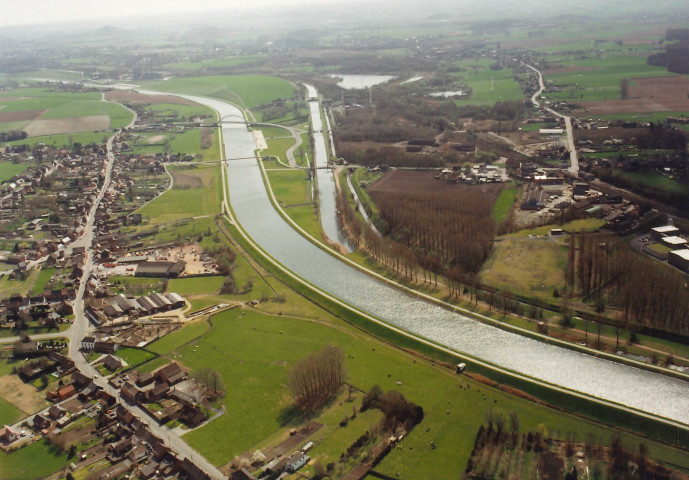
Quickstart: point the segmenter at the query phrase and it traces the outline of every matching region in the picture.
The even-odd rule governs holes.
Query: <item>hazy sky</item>
[[[327,3],[334,3],[339,0],[0,0],[0,26],[12,26],[76,22],[97,20],[101,23],[108,23],[107,18],[115,19],[123,17],[140,16],[185,14],[223,10],[254,8],[263,6],[307,4],[316,5]],[[352,0],[346,1],[352,4]]]

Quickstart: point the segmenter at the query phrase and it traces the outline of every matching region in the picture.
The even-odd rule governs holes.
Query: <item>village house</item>
[[[186,376],[185,372],[181,370],[180,366],[177,363],[173,362],[154,372],[155,377],[158,382],[162,383],[166,383],[170,385],[174,385],[179,382],[183,380]]]

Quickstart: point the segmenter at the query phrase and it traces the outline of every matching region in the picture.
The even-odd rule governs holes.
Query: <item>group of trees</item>
[[[673,191],[666,189],[645,184],[634,180],[621,174],[620,171],[612,168],[602,168],[598,167],[592,169],[591,172],[602,181],[610,184],[633,192],[644,197],[662,202],[664,204],[678,208],[685,208],[689,200],[689,194],[678,191]]]
[[[689,73],[689,29],[669,29],[666,33],[665,40],[676,43],[667,44],[665,48],[665,52],[650,55],[647,60],[648,65],[661,66],[666,67],[669,71],[674,73],[685,74]]]
[[[687,146],[687,136],[683,131],[671,128],[666,128],[663,124],[651,122],[645,133],[637,135],[637,145],[639,149],[658,149],[673,150],[677,152],[686,152]]]
[[[15,130],[10,130],[12,131],[0,132],[0,142],[7,142],[26,139],[28,136],[27,132],[23,131]]]
[[[477,188],[447,191],[429,192],[373,192],[372,196],[376,202],[381,216],[388,224],[390,237],[405,246],[417,252],[420,265],[435,272],[446,267],[457,266],[464,272],[477,273],[491,251],[495,229],[495,223],[491,216],[492,204],[490,195],[482,194]]]
[[[314,411],[332,397],[343,384],[345,375],[344,354],[341,349],[335,346],[327,346],[322,349],[297,362],[289,373],[288,384],[293,395],[296,407],[305,412]]]
[[[392,430],[402,427],[407,432],[414,426],[422,421],[424,417],[423,408],[407,400],[400,392],[393,390],[385,392],[376,384],[362,397],[361,413],[371,408],[377,408],[383,412],[385,416],[384,422],[384,428]]]
[[[625,324],[632,327],[648,327],[689,336],[689,288],[686,283],[686,279],[681,273],[642,256],[614,235],[595,233],[581,233],[571,236],[569,246],[567,279],[571,289],[578,288],[583,295],[598,299],[602,303],[604,299],[623,310]]]
[[[339,144],[337,152],[350,163],[366,166],[381,166],[385,165],[391,167],[424,167],[433,168],[442,167],[449,163],[455,163],[459,158],[455,152],[441,153],[436,153],[423,155],[408,153],[402,148],[390,147],[383,147],[379,148],[371,147],[361,149],[357,147],[346,144]]]
[[[206,388],[208,396],[212,398],[218,398],[224,395],[225,389],[225,384],[219,372],[209,367],[202,367],[192,373],[192,376],[198,383]]]
[[[378,192],[373,193],[382,218],[377,227],[387,235],[381,236],[368,225],[358,219],[344,192],[340,191],[337,197],[337,206],[340,222],[348,232],[351,240],[357,248],[363,245],[372,257],[379,263],[410,280],[437,283],[437,275],[442,274],[448,278],[451,294],[458,296],[463,285],[476,285],[476,275],[491,251],[495,227],[491,214],[492,202],[488,200],[489,195],[471,190],[431,193],[425,192],[418,193]]]

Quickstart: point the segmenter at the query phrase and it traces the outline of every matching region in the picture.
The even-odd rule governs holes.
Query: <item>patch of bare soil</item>
[[[34,120],[41,116],[46,110],[42,109],[40,110],[32,110],[20,111],[12,112],[0,113],[0,123],[7,122],[21,121],[30,120]],[[6,99],[2,99],[3,101]]]
[[[126,90],[113,90],[105,93],[105,97],[108,101],[121,103],[136,104],[151,105],[165,103],[169,104],[190,105],[196,105],[194,102],[174,95],[148,95]]]
[[[678,76],[669,76],[667,77],[638,78],[630,79],[629,92],[629,98],[625,99],[594,102],[582,102],[581,106],[591,115],[601,115],[617,113],[649,113],[671,111],[689,111],[689,78]]]
[[[173,177],[174,182],[173,183],[174,188],[202,188],[204,184],[203,180],[198,176],[188,174],[178,171],[171,170],[170,172]]]
[[[162,142],[166,139],[166,135],[154,135],[156,136],[149,137],[146,141],[147,144],[156,144],[160,142]]]
[[[46,119],[34,120],[24,129],[30,137],[46,135],[63,134],[106,130],[110,128],[110,119],[109,115],[93,115],[88,116],[54,119]]]
[[[32,414],[44,408],[48,405],[43,393],[39,391],[34,387],[21,381],[17,375],[5,375],[0,378],[0,394],[3,399],[7,401],[26,414]]]

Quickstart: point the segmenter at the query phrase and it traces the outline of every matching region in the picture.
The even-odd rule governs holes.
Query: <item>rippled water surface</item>
[[[346,265],[313,245],[294,231],[276,212],[267,197],[257,161],[252,159],[228,161],[230,200],[238,220],[249,235],[269,254],[298,275],[322,289],[390,323],[459,351],[538,379],[689,424],[689,383],[536,341],[489,326],[424,301],[413,298]],[[252,137],[243,125],[228,124],[223,129],[227,157],[231,159],[251,157],[255,148]],[[230,105],[220,101],[190,97],[221,112],[222,116],[240,115],[238,111]]]

